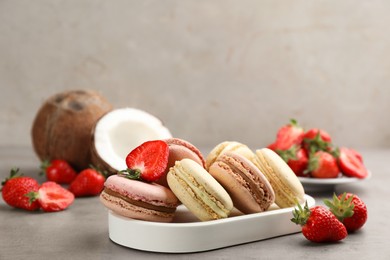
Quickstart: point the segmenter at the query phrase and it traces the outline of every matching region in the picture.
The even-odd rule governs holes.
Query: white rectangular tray
[[[181,204],[177,210],[173,223],[160,223],[129,219],[118,215],[109,210],[109,236],[112,241],[123,246],[135,249],[154,252],[175,253],[184,253],[205,251],[256,241],[288,234],[300,232],[301,227],[291,222],[293,208],[276,209],[265,212],[253,214],[232,216],[226,219],[216,220],[212,221],[200,222]],[[315,206],[315,200],[311,196],[305,195],[309,207]]]

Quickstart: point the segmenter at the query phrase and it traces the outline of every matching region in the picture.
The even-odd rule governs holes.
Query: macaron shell
[[[234,152],[239,154],[252,161],[255,156],[255,155],[251,149],[247,146],[241,143],[233,141],[226,141],[219,144],[212,149],[206,158],[206,165],[205,167],[207,171],[209,168],[216,160],[220,155],[226,152]]]
[[[185,159],[176,162],[174,167],[172,167],[168,173],[167,178],[169,186],[182,203],[195,215],[202,221],[222,218],[226,218],[229,214],[233,207],[233,203],[229,195],[221,185],[201,166],[195,162],[189,159]]]
[[[113,175],[108,177],[105,183],[105,188],[100,196],[100,200],[106,207],[120,215],[131,218],[149,221],[166,222],[172,221],[176,208],[179,204],[177,197],[166,187],[156,184],[152,184],[124,178],[117,175]],[[172,211],[167,213],[165,210]]]
[[[190,159],[196,162],[200,165],[204,167],[205,161],[202,154],[195,146],[188,142],[182,139],[176,138],[171,138],[164,140],[169,146],[169,153],[167,169],[161,178],[155,182],[166,187],[169,187],[166,179],[166,175],[170,168],[174,166],[176,161],[179,161],[186,158]]]
[[[297,177],[291,169],[283,159],[273,151],[267,148],[256,150],[257,163],[260,169],[264,174],[267,178],[271,184],[274,190],[275,194],[275,202],[279,207],[283,208],[295,206],[298,203],[303,203],[305,194],[304,189],[302,185]]]
[[[111,175],[105,182],[105,187],[110,189],[122,195],[131,199],[148,203],[152,204],[156,206],[161,206],[176,207],[179,203],[177,198],[170,190],[163,186],[157,184],[144,182],[125,178],[118,175]]]
[[[171,222],[174,217],[174,213],[168,213],[152,210],[137,206],[127,202],[120,198],[110,195],[103,191],[100,196],[100,200],[103,205],[114,212],[122,216],[130,218],[148,221],[159,222]]]
[[[187,141],[182,139],[176,138],[171,138],[163,140],[169,145],[170,151],[172,147],[172,151],[175,156],[176,149],[178,154],[176,157],[180,157],[181,159],[188,158],[193,160],[200,164],[200,165],[204,167],[205,165],[205,161],[203,156],[199,149],[197,149],[194,145]],[[193,158],[180,156],[181,154],[190,156]],[[174,167],[174,164],[170,165]]]
[[[266,178],[253,163],[244,157],[234,153],[228,152],[220,156],[210,167],[209,172],[227,191],[231,197],[236,208],[242,212],[247,214],[261,212],[267,210],[274,201],[275,197],[273,189]]]

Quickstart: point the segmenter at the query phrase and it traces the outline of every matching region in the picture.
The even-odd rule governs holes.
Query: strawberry
[[[166,169],[168,164],[169,148],[166,142],[159,140],[154,140],[145,142],[133,150],[128,154],[126,158],[126,162],[128,169],[121,171],[120,174],[122,176],[131,179],[140,180],[148,182],[152,182],[158,180],[164,173]]]
[[[275,142],[269,145],[268,148],[274,150],[286,150],[290,149],[293,145],[300,145],[303,139],[304,132],[303,128],[299,125],[295,119],[291,119],[289,124],[286,125],[282,127],[278,130]]]
[[[2,190],[2,196],[5,202],[12,207],[19,208],[31,211],[39,209],[39,204],[36,200],[36,197],[34,196],[34,192],[37,192],[39,188],[39,183],[34,179],[30,177],[26,177],[19,174],[19,169],[11,169],[10,177],[5,180],[2,184],[3,185]]]
[[[326,207],[322,206],[316,206],[309,209],[307,203],[306,204],[303,209],[299,203],[297,208],[293,211],[293,217],[291,221],[302,226],[302,232],[305,237],[310,241],[319,243],[324,242],[334,242],[339,241],[343,239],[348,235],[347,231],[345,227]]]
[[[329,134],[324,130],[316,128],[312,128],[307,131],[303,136],[303,143],[305,148],[308,152],[309,153],[313,153],[319,151],[331,151],[332,149],[332,140]]]
[[[367,208],[365,204],[357,195],[349,193],[344,193],[336,197],[336,194],[333,195],[333,201],[328,200],[324,200],[324,203],[329,207],[331,212],[343,223],[346,228],[348,232],[353,232],[363,227],[367,220],[368,215],[367,212]]]
[[[312,153],[309,157],[309,161],[308,166],[306,170],[306,173],[310,173],[312,177],[317,178],[334,178],[338,177],[339,173],[340,172],[338,167],[336,158],[333,157],[330,153],[323,151],[318,151],[314,153]]]
[[[70,166],[70,164],[63,160],[57,159],[51,161],[47,161],[47,160],[42,163],[41,168],[46,175],[47,180],[57,182],[55,183],[64,184],[69,184],[74,180],[77,175],[76,171]]]
[[[282,150],[276,150],[276,151],[279,155],[290,167],[297,176],[301,176],[304,177],[309,175],[304,173],[308,165],[308,156],[306,150],[305,150],[300,147],[296,145],[294,145],[289,149],[284,151]]]
[[[70,184],[69,189],[76,197],[93,196],[100,194],[104,187],[105,178],[100,172],[95,169],[91,168],[87,168],[80,172],[72,183]]]
[[[46,212],[52,212],[61,211],[65,209],[71,205],[74,200],[74,195],[69,191],[58,184],[52,181],[48,181],[43,183],[39,189],[37,198],[40,205],[42,209]]]
[[[368,176],[368,172],[365,166],[364,166],[362,158],[360,154],[353,150],[343,147],[338,150],[340,151],[339,152],[338,163],[342,173],[346,175],[346,176],[360,178],[360,179],[365,178]]]

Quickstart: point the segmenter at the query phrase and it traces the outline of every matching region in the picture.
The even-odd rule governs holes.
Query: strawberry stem
[[[293,215],[294,217],[290,220],[295,223],[302,226],[305,225],[311,213],[306,200],[304,208],[298,203],[297,204],[297,209],[296,207],[293,211]]]
[[[30,205],[39,198],[39,194],[38,192],[30,191],[32,192],[28,192],[28,193],[24,195],[29,198],[29,201]]]
[[[44,160],[43,160],[40,166],[41,171],[39,173],[40,177],[41,176],[45,175],[46,170],[50,165],[50,163],[51,165],[50,160],[46,159]]]
[[[306,138],[302,141],[307,144],[309,148],[309,153],[314,153],[318,151],[327,151],[331,148],[332,144],[329,142],[323,140],[321,136],[319,131],[318,131],[314,139]]]
[[[290,125],[293,126],[301,128],[299,127],[301,127],[298,123],[296,119],[290,119]]]
[[[13,167],[10,171],[10,176],[4,180],[1,184],[3,186],[5,185],[7,181],[13,178],[19,177],[23,175],[23,174],[19,172],[19,168],[14,167],[14,169]],[[0,190],[1,192],[1,188]]]
[[[324,200],[324,204],[329,207],[330,211],[342,222],[345,218],[351,217],[354,213],[353,209],[355,205],[352,202],[353,196],[350,196],[347,200],[346,197],[346,193],[344,192],[339,199],[335,193],[333,195],[333,200],[331,201],[326,199]]]
[[[283,150],[277,149],[276,151],[279,155],[286,163],[290,160],[297,160],[297,153],[299,149],[299,147],[298,146],[294,144],[287,150]]]
[[[118,174],[119,176],[124,177],[128,179],[137,180],[141,180],[141,171],[138,169],[129,169],[128,167],[128,169],[120,171]]]

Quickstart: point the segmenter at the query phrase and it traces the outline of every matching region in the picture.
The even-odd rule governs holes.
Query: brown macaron
[[[234,152],[226,152],[218,157],[216,161],[210,166],[209,171],[212,176],[224,187],[231,197],[235,208],[246,214],[262,212],[268,209],[275,199],[275,195],[272,187],[266,178],[256,166],[248,159]]]

